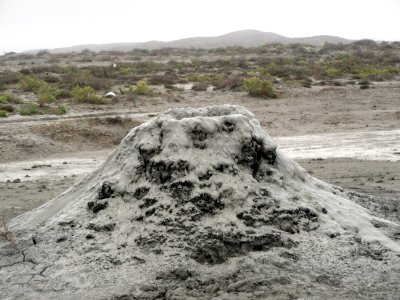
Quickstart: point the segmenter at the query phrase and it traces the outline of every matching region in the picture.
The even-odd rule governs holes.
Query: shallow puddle
[[[279,148],[288,156],[293,159],[326,158],[332,158],[341,157],[354,158],[368,160],[383,160],[396,161],[400,160],[400,129],[396,130],[363,132],[321,134],[319,135],[309,135],[290,137],[281,137],[275,138]]]

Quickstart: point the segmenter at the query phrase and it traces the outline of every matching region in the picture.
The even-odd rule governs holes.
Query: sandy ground
[[[279,147],[316,177],[326,181],[358,192],[365,193],[394,201],[400,199],[400,107],[400,82],[387,82],[374,85],[370,90],[361,90],[353,86],[335,87],[292,88],[285,91],[285,97],[277,100],[266,100],[251,98],[243,93],[223,92],[201,92],[185,91],[166,94],[152,98],[139,98],[133,103],[122,103],[117,101],[114,105],[103,107],[88,115],[89,108],[72,108],[69,115],[62,117],[15,118],[0,122],[0,214],[8,219],[40,205],[62,192],[99,165],[110,151],[115,147],[130,128],[148,119],[158,112],[174,106],[191,106],[196,107],[214,104],[230,103],[242,105],[253,111],[265,130],[277,140]],[[134,119],[128,122],[116,119],[121,117],[125,120]]]

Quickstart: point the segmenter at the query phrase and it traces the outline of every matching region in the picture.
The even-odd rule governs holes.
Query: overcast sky
[[[167,41],[186,37],[201,36],[213,36],[243,29],[252,29],[273,32],[290,37],[296,37],[327,34],[353,39],[369,38],[379,40],[400,40],[400,0],[222,0],[67,0],[0,0],[0,53],[7,51],[20,51],[32,49],[46,49],[83,44],[119,42],[138,42],[152,40],[160,40]]]

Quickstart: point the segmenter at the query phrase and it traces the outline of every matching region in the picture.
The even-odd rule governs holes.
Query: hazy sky
[[[64,47],[80,44],[117,42],[136,42],[152,40],[161,40],[165,41],[194,36],[213,36],[243,29],[254,29],[273,32],[290,37],[295,37],[325,34],[354,39],[369,38],[379,40],[400,40],[400,0],[222,0],[62,0],[0,0],[0,53],[7,51],[21,51],[30,49]]]

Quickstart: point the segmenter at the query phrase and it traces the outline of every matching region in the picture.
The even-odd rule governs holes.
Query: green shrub
[[[23,105],[20,110],[19,114],[25,116],[29,115],[38,114],[40,113],[39,106],[37,104],[33,103],[28,103],[24,105]]]
[[[19,84],[22,90],[25,91],[31,92],[38,93],[40,89],[47,88],[48,86],[48,84],[44,81],[40,79],[35,76],[24,76],[19,82]]]
[[[57,109],[57,113],[55,114],[62,115],[63,115],[67,113],[68,111],[68,109],[63,105],[59,105]]]
[[[14,103],[15,104],[22,104],[23,102],[24,101],[20,98],[16,96],[8,94],[4,94],[6,95],[0,95],[0,104]]]
[[[141,80],[136,83],[136,87],[134,91],[136,94],[141,95],[148,95],[152,94],[152,90],[150,88],[144,80]]]
[[[45,105],[53,102],[56,100],[56,97],[51,89],[42,88],[38,93],[38,102],[41,107]]]
[[[7,104],[8,102],[8,100],[6,96],[2,95],[0,95],[0,104]]]
[[[399,72],[400,74],[400,68],[393,67],[379,68],[371,68],[373,67],[364,70],[364,71],[360,72],[359,77],[362,79],[367,79],[376,81],[380,81],[392,78],[393,76],[398,74]]]
[[[24,91],[28,91],[33,92],[38,95],[38,102],[41,107],[47,104],[51,103],[56,100],[58,93],[58,91],[54,88],[49,85],[44,81],[34,76],[24,76],[20,81],[20,86]]]
[[[7,112],[4,110],[0,109],[0,117],[7,117]]]
[[[269,98],[277,98],[277,94],[275,92],[271,83],[271,82],[254,77],[245,80],[245,87],[249,94],[249,95],[258,97]]]
[[[339,68],[328,67],[324,70],[326,75],[326,76],[330,78],[336,78],[342,76],[343,74],[342,70],[338,69]]]
[[[82,103],[101,104],[105,104],[108,102],[105,100],[100,98],[95,94],[95,90],[90,86],[81,87],[77,86],[73,88],[72,93],[73,98],[78,102]]]
[[[192,82],[196,82],[200,83],[207,84],[211,83],[211,77],[207,75],[201,75],[193,74],[188,76],[188,81]]]

